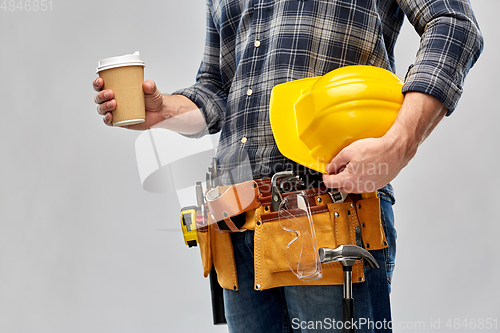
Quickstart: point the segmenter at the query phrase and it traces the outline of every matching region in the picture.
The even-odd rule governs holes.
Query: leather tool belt
[[[343,273],[341,264],[337,262],[322,265],[323,278],[310,281],[300,280],[290,269],[290,255],[286,253],[288,244],[297,237],[295,233],[284,230],[280,224],[278,212],[273,210],[273,201],[276,197],[270,179],[264,179],[227,186],[220,186],[208,192],[206,196],[209,213],[209,228],[197,229],[204,273],[206,278],[212,266],[215,267],[220,285],[227,289],[238,290],[238,284],[232,243],[230,233],[255,230],[254,247],[255,290],[262,290],[280,286],[299,285],[327,285],[343,283]],[[322,182],[319,186],[302,190],[307,198],[314,226],[318,247],[336,248],[341,245],[350,244],[361,246],[369,250],[381,249],[388,246],[383,229],[380,216],[380,200],[374,192],[371,196],[354,194],[349,194],[343,202],[337,202],[329,189],[323,187]],[[354,282],[363,282],[365,278],[363,264],[360,260],[353,267],[352,276]],[[284,199],[297,191],[292,191],[281,194]],[[298,218],[308,218],[306,215]]]

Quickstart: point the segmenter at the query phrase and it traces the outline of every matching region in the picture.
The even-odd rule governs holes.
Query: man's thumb
[[[144,93],[148,95],[154,94],[156,91],[156,86],[154,82],[150,80],[146,80],[148,81],[144,81],[142,86],[143,86]]]

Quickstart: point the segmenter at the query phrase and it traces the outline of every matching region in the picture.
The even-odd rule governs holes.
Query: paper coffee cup
[[[139,52],[134,52],[136,53],[104,59],[99,61],[97,69],[97,73],[104,81],[104,89],[111,89],[114,93],[114,98],[117,103],[116,109],[112,111],[113,119],[113,126],[123,126],[137,124],[141,123],[145,121],[145,109],[144,94],[142,86],[144,79],[144,62],[141,61]]]

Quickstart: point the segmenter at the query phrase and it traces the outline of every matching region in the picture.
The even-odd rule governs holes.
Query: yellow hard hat
[[[272,90],[270,104],[270,120],[273,133],[279,150],[285,157],[322,173],[326,173],[325,167],[341,150],[356,140],[372,137],[376,138],[384,135],[394,122],[403,101],[402,87],[403,81],[392,73],[384,69],[372,66],[355,65],[343,67],[332,71],[322,76],[296,80],[275,86]]]

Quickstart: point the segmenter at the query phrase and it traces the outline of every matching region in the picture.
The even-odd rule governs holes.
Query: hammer
[[[327,248],[319,248],[319,258],[321,263],[337,262],[341,262],[344,274],[343,293],[343,318],[342,332],[347,333],[354,333],[354,306],[352,294],[352,267],[356,261],[365,259],[368,264],[372,267],[380,268],[374,257],[366,250],[361,247],[354,245],[341,245],[335,249]]]

